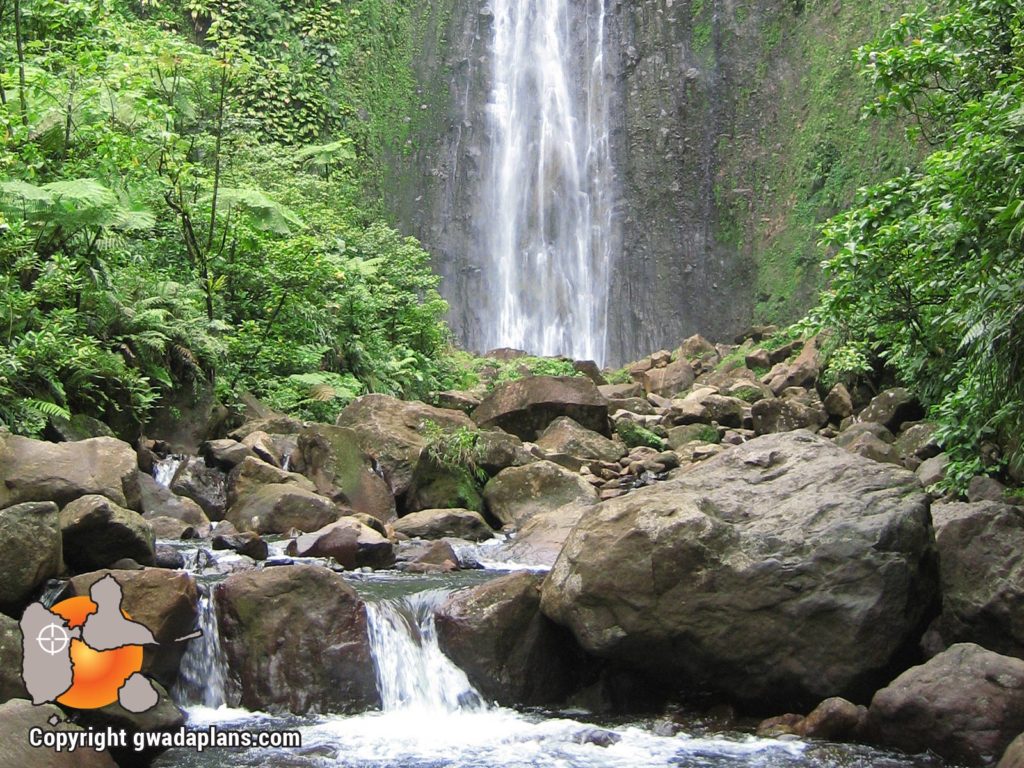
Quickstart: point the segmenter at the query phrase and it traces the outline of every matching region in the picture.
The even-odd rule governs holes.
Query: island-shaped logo
[[[34,704],[57,703],[76,709],[96,709],[118,702],[125,709],[134,713],[146,712],[156,706],[159,696],[151,681],[141,673],[144,646],[157,644],[151,630],[132,619],[121,607],[123,594],[121,585],[110,574],[92,584],[89,595],[66,599],[49,608],[38,602],[29,605],[20,622],[23,639],[23,659],[22,676],[27,690]]]

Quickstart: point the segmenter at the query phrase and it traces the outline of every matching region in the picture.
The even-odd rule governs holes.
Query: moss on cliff
[[[824,254],[818,243],[819,224],[851,202],[858,187],[891,174],[914,160],[915,150],[904,138],[901,126],[860,120],[860,106],[867,101],[868,86],[857,75],[851,53],[856,47],[868,41],[902,11],[904,3],[843,3],[821,0],[804,3],[765,3],[761,14],[746,15],[738,31],[761,40],[760,58],[752,61],[754,77],[737,88],[737,132],[721,138],[718,149],[722,164],[716,185],[719,217],[716,232],[719,241],[730,243],[757,266],[755,322],[788,322],[798,317],[809,306],[820,283],[819,264]],[[759,24],[757,32],[742,25]]]

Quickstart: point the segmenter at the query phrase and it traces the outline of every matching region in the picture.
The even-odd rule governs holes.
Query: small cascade
[[[153,468],[153,476],[158,485],[165,487],[169,487],[177,471],[186,458],[184,456],[172,454],[154,463]]]
[[[208,591],[200,597],[198,608],[198,628],[203,635],[190,641],[179,667],[179,676],[173,692],[175,700],[180,703],[216,708],[227,705],[227,664],[221,642],[215,604],[212,591]]]
[[[439,647],[434,616],[436,610],[450,593],[445,588],[419,592],[399,598],[367,603],[371,645],[384,712],[416,710],[441,714],[458,711],[483,711],[486,707],[481,696],[470,683],[464,672],[446,657]]]

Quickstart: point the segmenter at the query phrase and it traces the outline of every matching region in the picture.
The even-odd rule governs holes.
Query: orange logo
[[[70,655],[73,666],[73,682],[70,688],[56,699],[59,704],[78,709],[95,709],[117,702],[119,692],[130,676],[142,670],[143,648],[137,645],[126,645],[113,650],[95,651],[80,639],[70,639]],[[79,596],[63,600],[49,609],[67,621],[69,630],[83,626],[88,616],[97,612],[98,606],[89,596]],[[121,614],[130,621],[132,617],[122,609]]]

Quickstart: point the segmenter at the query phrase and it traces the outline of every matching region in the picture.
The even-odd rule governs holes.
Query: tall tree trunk
[[[19,78],[19,95],[22,125],[27,129],[29,125],[27,107],[26,83],[24,45],[21,11],[21,0],[14,0],[14,12],[16,47],[18,60]]]

